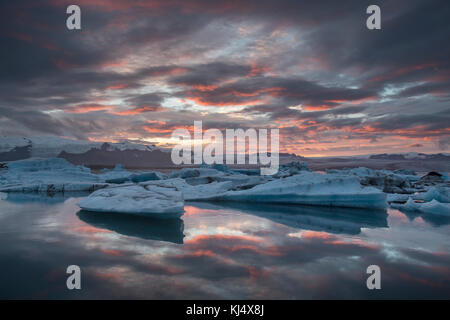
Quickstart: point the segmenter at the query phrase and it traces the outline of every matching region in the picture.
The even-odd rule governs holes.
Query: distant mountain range
[[[63,158],[74,164],[92,167],[112,167],[119,163],[128,168],[171,168],[175,167],[171,159],[171,149],[157,147],[153,145],[137,143],[127,141],[118,143],[82,141],[55,137],[35,137],[31,138],[21,137],[0,137],[0,161],[12,161],[30,158],[41,158],[58,157]],[[280,163],[285,163],[293,161],[304,161],[305,158],[289,153],[279,153]],[[246,156],[246,163],[248,163],[248,156]]]
[[[410,152],[411,153],[399,154],[385,154],[387,153],[382,154],[370,155],[368,159],[390,160],[445,160],[450,160],[450,155],[448,154],[441,153],[435,154],[426,154],[422,153]]]
[[[126,167],[131,168],[166,168],[173,167],[171,157],[171,153],[165,150],[163,151],[158,148],[143,149],[135,148],[131,145],[126,148],[122,148],[109,143],[103,143],[100,148],[96,147],[92,148],[85,152],[81,153],[70,153],[63,150],[57,157],[63,158],[74,164],[92,167],[112,167],[117,164],[121,164]]]
[[[55,137],[3,137],[0,137],[0,161],[11,161],[25,159],[33,157],[34,158],[62,157],[72,162],[71,159],[73,156],[73,163],[81,164],[83,160],[88,164],[92,163],[96,163],[95,158],[103,159],[107,158],[108,153],[112,156],[110,160],[105,165],[114,165],[115,161],[113,156],[117,156],[117,154],[123,154],[121,159],[129,157],[137,158],[132,152],[157,154],[162,153],[170,155],[169,149],[159,148],[153,145],[129,142],[111,143],[84,141]],[[90,160],[89,157],[95,157]]]
[[[74,164],[95,167],[112,167],[119,163],[128,168],[174,168],[171,158],[171,149],[158,147],[154,145],[127,141],[118,143],[83,141],[54,137],[0,137],[0,161],[12,161],[30,158],[41,158],[58,157],[63,158]],[[307,158],[289,153],[279,153],[280,164],[296,161],[305,161],[313,167],[320,169],[324,166],[329,167],[336,167],[337,163],[345,162],[339,165],[348,165],[352,167],[360,165],[365,166],[372,166],[377,162],[396,161],[401,168],[401,163],[409,161],[422,162],[426,160],[431,163],[437,161],[450,163],[450,154],[441,153],[437,154],[428,154],[412,152],[401,154],[378,154],[363,156],[323,158]],[[349,162],[355,162],[352,166]]]

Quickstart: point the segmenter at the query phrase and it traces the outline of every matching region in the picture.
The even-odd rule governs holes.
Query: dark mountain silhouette
[[[19,147],[20,146],[15,147],[11,150],[6,152],[0,152],[0,161],[12,161],[26,159],[31,157],[31,143],[30,145]]]
[[[171,159],[171,153],[162,151],[158,149],[152,150],[144,150],[130,149],[122,150],[115,148],[109,143],[103,143],[100,148],[92,148],[86,152],[82,153],[69,153],[63,150],[58,156],[59,158],[63,158],[72,163],[78,165],[84,165],[90,167],[113,167],[117,164],[121,164],[125,167],[130,168],[170,168],[174,166]]]

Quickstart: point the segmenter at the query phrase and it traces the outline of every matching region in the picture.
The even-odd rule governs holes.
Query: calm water
[[[88,298],[227,299],[394,298],[450,298],[450,219],[405,214],[395,210],[384,212],[321,209],[304,207],[256,205],[195,203],[187,204],[184,217],[170,222],[110,214],[80,212],[76,204],[80,197],[41,197],[37,195],[12,195],[5,201],[0,201],[0,298]],[[66,290],[66,267],[73,264],[80,265],[82,272],[82,290]],[[382,273],[381,290],[371,291],[366,288],[366,267],[373,264],[379,265]]]

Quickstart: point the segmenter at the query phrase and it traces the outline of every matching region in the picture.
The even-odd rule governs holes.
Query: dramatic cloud
[[[240,1],[172,0],[127,1],[123,0],[76,0],[82,11],[82,30],[69,31],[65,26],[66,8],[72,1],[38,0],[1,1],[2,25],[0,36],[2,43],[0,77],[0,135],[58,135],[86,139],[115,141],[130,139],[169,144],[172,130],[182,127],[191,128],[194,120],[202,120],[205,128],[280,128],[281,150],[306,155],[329,155],[403,151],[440,152],[449,150],[450,54],[450,8],[445,1],[405,0],[381,2],[382,30],[366,29],[366,8],[372,2],[355,0],[342,2],[331,1],[251,0]]]

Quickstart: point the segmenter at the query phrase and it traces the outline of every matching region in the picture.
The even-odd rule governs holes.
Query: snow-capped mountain
[[[135,143],[128,141],[117,143],[107,143],[101,142],[83,141],[65,138],[53,137],[12,137],[0,136],[0,161],[10,161],[31,158],[44,158],[57,157],[63,152],[74,154],[82,154],[92,149],[100,149],[103,145],[106,151],[118,151],[134,150],[145,151],[164,150],[152,145],[139,143]]]
[[[118,164],[120,164],[128,168],[166,168],[174,166],[171,159],[171,154],[168,150],[159,148],[154,146],[145,146],[125,143],[121,144],[103,143],[102,145],[91,148],[87,151],[82,153],[74,153],[63,151],[57,156],[65,159],[73,164],[82,165],[93,167],[112,167]]]

